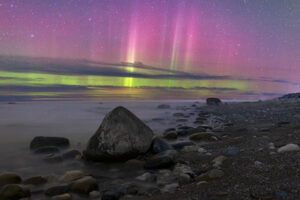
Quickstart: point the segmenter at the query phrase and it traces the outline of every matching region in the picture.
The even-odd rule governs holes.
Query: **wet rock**
[[[160,109],[167,109],[171,108],[171,106],[167,104],[160,104],[162,105],[158,105],[157,108]]]
[[[66,194],[57,195],[52,197],[51,200],[72,200],[72,196],[70,194],[66,193]]]
[[[2,173],[4,174],[0,174],[0,186],[2,186],[8,184],[16,184],[21,183],[22,180],[20,176],[14,173]]]
[[[27,197],[31,197],[29,196],[31,195],[29,189],[20,185],[15,184],[11,184],[3,187],[0,192],[0,199],[3,200],[16,200]]]
[[[207,98],[206,101],[207,105],[218,105],[222,103],[220,99],[218,98]]]
[[[166,139],[171,139],[169,140],[173,139],[176,139],[177,137],[177,133],[173,131],[169,132],[167,132],[163,134],[163,137]]]
[[[230,146],[224,150],[224,154],[228,156],[234,156],[240,154],[240,149],[234,146]]]
[[[43,146],[45,147],[40,147],[34,150],[34,153],[37,154],[51,154],[58,153],[59,151],[59,149],[57,147],[53,146]]]
[[[184,141],[186,142],[179,142],[172,144],[172,147],[177,150],[180,150],[186,146],[191,146],[195,145],[195,143],[188,141]]]
[[[87,176],[79,179],[69,184],[70,190],[71,191],[75,193],[78,193],[89,194],[91,191],[98,190],[98,185],[97,180],[89,176]]]
[[[182,113],[174,113],[173,116],[176,117],[181,117],[185,115]]]
[[[283,200],[285,200],[289,198],[288,194],[284,191],[279,191],[275,193],[276,197],[276,199]]]
[[[42,147],[53,146],[60,148],[64,148],[69,147],[70,144],[68,139],[67,138],[59,137],[48,137],[38,136],[33,139],[30,144],[30,148],[31,150],[35,150]]]
[[[146,161],[145,166],[146,169],[154,169],[167,168],[175,164],[175,160],[177,156],[177,151],[173,150],[169,150],[157,154],[153,156],[149,159]]]
[[[218,140],[218,137],[212,133],[207,132],[204,132],[200,133],[196,133],[190,136],[189,139],[195,141],[214,141]]]
[[[213,169],[205,173],[200,175],[201,176],[196,177],[196,181],[208,181],[208,180],[220,178],[224,176],[224,172],[221,170],[217,169]]]
[[[55,196],[67,193],[69,192],[69,186],[67,185],[60,185],[58,186],[53,186],[49,188],[45,191],[45,195],[50,196]]]
[[[99,191],[92,191],[89,193],[89,197],[93,199],[96,199],[100,197],[101,196]]]
[[[179,174],[178,177],[178,181],[179,185],[185,185],[191,182],[192,179],[191,178],[188,174]]]
[[[174,168],[173,173],[176,177],[177,175],[179,185],[182,185],[190,183],[195,174],[194,173],[192,170],[188,165],[177,163]]]
[[[281,147],[276,151],[279,153],[288,152],[299,151],[300,149],[298,145],[296,144],[288,144],[286,145]]]
[[[72,171],[67,171],[64,175],[60,177],[60,181],[65,182],[70,182],[83,177],[87,175],[87,174],[79,170],[70,170]]]
[[[135,178],[138,180],[143,181],[153,182],[156,181],[156,177],[153,173],[147,172]]]
[[[81,156],[82,156],[80,151],[76,150],[73,149],[73,150],[68,151],[62,154],[62,158],[65,160],[74,159],[81,158]]]
[[[45,177],[39,176],[34,176],[36,177],[31,177],[25,180],[24,180],[23,184],[28,185],[42,185],[47,183],[47,179]]]
[[[225,160],[227,160],[227,157],[222,155],[221,155],[217,157],[212,160],[213,165],[214,167],[218,167],[222,165]]]
[[[164,151],[171,150],[174,148],[167,143],[167,142],[162,139],[158,138],[156,138],[153,140],[152,147],[152,152],[156,154]]]
[[[146,153],[149,149],[151,145],[152,141],[153,134],[152,130],[139,119],[132,113],[124,107],[118,107],[106,115],[99,128],[89,141],[86,151],[84,152],[84,156],[89,160],[100,161],[109,161],[126,160],[137,157],[138,155]]]

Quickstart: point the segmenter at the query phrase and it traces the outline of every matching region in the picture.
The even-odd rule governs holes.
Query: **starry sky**
[[[2,99],[30,96],[30,99],[74,99],[84,96],[88,99],[110,98],[115,99],[180,99],[184,98],[193,99],[214,96],[231,99],[271,97],[290,92],[299,91],[300,79],[300,0],[132,0],[0,0],[0,83]],[[177,96],[179,90],[183,94]]]

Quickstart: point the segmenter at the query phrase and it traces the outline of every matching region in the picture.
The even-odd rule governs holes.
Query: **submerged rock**
[[[193,146],[196,144],[194,143],[189,141],[185,141],[183,142],[179,142],[172,144],[172,147],[177,150],[181,150],[182,149],[186,146]]]
[[[222,103],[220,99],[218,98],[207,98],[206,101],[207,105],[218,105]]]
[[[84,155],[87,160],[100,161],[115,161],[126,160],[137,157],[138,155],[146,153],[149,149],[151,145],[152,141],[153,133],[151,129],[132,113],[124,107],[118,107],[106,115],[99,128],[95,134],[90,139],[86,150],[84,153]]]
[[[57,147],[53,146],[43,146],[45,147],[40,147],[34,150],[34,153],[37,154],[49,154],[58,153],[59,151],[59,149]]]
[[[68,191],[69,193],[69,186],[67,185],[61,185],[57,186],[54,186],[49,188],[45,191],[45,195],[50,196],[55,196],[67,193]]]
[[[67,138],[59,137],[49,137],[37,136],[32,140],[30,144],[30,148],[31,150],[35,150],[42,147],[52,146],[61,148],[65,148],[69,146],[70,144],[68,139]]]
[[[30,197],[30,193],[29,189],[20,185],[12,184],[11,184],[3,187],[0,192],[0,200],[16,200],[27,197]]]
[[[218,140],[218,137],[212,133],[206,132],[202,132],[200,133],[196,133],[190,136],[189,138],[190,140],[199,141],[209,141],[214,140],[212,141]]]
[[[78,159],[76,158],[80,159],[81,157],[82,156],[80,151],[74,149],[69,151],[68,151],[62,154],[62,158],[65,160],[74,159]]]
[[[14,173],[2,173],[4,174],[0,174],[0,186],[2,186],[8,184],[16,184],[21,183],[22,180],[20,176]]]

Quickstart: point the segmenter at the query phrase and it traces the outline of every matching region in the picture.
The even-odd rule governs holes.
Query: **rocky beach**
[[[68,124],[74,128],[70,130],[64,126],[51,135],[47,135],[55,126],[49,127],[45,134],[39,134],[40,128],[29,128],[27,132],[37,131],[33,134],[27,134],[26,139],[18,138],[25,147],[20,149],[15,145],[2,143],[19,152],[9,155],[10,150],[2,154],[0,178],[0,200],[13,199],[51,199],[55,200],[88,199],[108,200],[129,199],[135,200],[154,199],[171,200],[175,199],[194,200],[207,199],[211,200],[220,199],[241,199],[258,200],[281,199],[299,199],[300,193],[300,99],[299,94],[290,94],[276,99],[251,102],[224,102],[216,98],[209,98],[206,102],[154,103],[144,103],[136,116],[133,106],[111,104],[103,109],[105,102],[97,105],[102,107],[103,117],[100,121],[96,120],[99,113],[88,106],[84,107],[95,115],[89,119],[89,133],[78,136],[74,134],[77,130],[82,131],[85,127],[80,122],[76,123],[76,115],[71,116]],[[9,126],[1,125],[2,131],[26,131],[26,126],[19,126],[17,122]],[[0,106],[3,110],[9,106],[19,106],[19,103]],[[70,134],[64,135],[58,134],[65,129]],[[23,157],[22,162],[15,162]]]

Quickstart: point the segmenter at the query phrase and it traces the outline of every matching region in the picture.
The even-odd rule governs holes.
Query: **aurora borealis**
[[[29,99],[195,99],[216,96],[229,99],[270,97],[299,90],[300,80],[300,2],[296,0],[127,0],[56,0],[49,1],[30,0],[0,0],[0,96],[6,100],[29,97]]]

